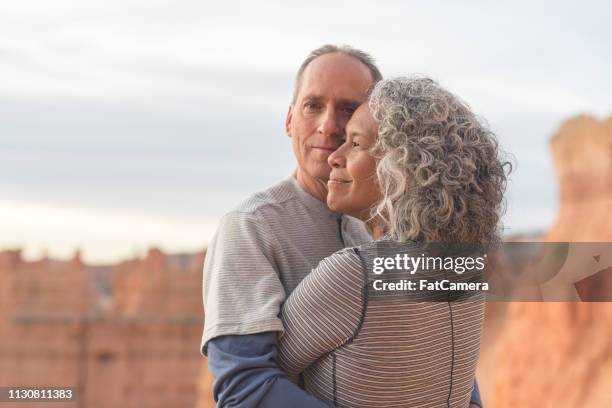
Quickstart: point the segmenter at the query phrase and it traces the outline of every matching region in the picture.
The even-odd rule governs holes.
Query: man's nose
[[[321,120],[318,131],[322,134],[326,136],[342,136],[342,130],[339,121],[339,116],[331,106],[325,112]]]
[[[346,158],[345,154],[344,149],[345,144],[341,146],[333,152],[328,156],[328,164],[333,168],[342,168],[346,167]]]

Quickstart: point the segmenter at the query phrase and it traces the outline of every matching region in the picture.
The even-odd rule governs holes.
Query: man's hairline
[[[338,54],[347,56],[361,64],[367,70],[370,80],[368,85],[368,89],[371,89],[376,83],[374,76],[367,64],[362,61],[358,58],[348,53],[341,50],[330,52],[318,56],[307,63],[302,72],[298,75],[296,83],[297,87],[297,93],[294,88],[294,90],[292,99],[289,106],[295,106],[296,102],[299,100],[299,96],[302,90],[303,80],[304,75],[313,62],[322,57],[328,55]],[[364,100],[360,105],[365,102]]]

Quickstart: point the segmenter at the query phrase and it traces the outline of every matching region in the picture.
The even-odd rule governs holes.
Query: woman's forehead
[[[373,117],[370,111],[367,103],[362,103],[353,114],[347,126],[347,133],[353,133],[365,136],[375,137],[377,133],[377,122]]]

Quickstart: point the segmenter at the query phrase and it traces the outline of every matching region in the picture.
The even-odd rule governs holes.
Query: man
[[[204,269],[203,292],[206,317],[201,352],[208,356],[210,369],[216,380],[212,391],[219,407],[331,407],[327,403],[319,401],[288,380],[276,364],[277,335],[284,330],[279,315],[282,302],[319,261],[344,247],[358,245],[371,239],[360,221],[330,211],[326,205],[327,183],[331,169],[327,162],[328,156],[343,143],[345,126],[355,109],[366,100],[368,91],[382,76],[370,56],[356,49],[326,45],[313,51],[303,63],[297,73],[293,98],[286,118],[286,128],[298,165],[294,176],[252,197],[224,216],[208,250]],[[480,403],[476,386],[472,401]]]

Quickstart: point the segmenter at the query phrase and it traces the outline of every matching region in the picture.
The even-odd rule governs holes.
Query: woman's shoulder
[[[383,253],[420,253],[426,248],[426,244],[422,242],[413,241],[399,242],[385,236],[379,239],[371,241],[358,246],[345,249],[350,250],[362,258],[366,258],[374,253],[379,255]]]
[[[373,252],[417,252],[422,251],[422,245],[415,242],[410,242],[402,243],[387,239],[383,239],[368,242],[358,246],[344,248],[325,258],[319,263],[319,267],[323,265],[328,267],[349,266],[361,270],[363,267],[364,258]]]
[[[362,310],[364,277],[361,259],[350,247],[339,251],[323,259],[301,282],[288,298],[283,307],[285,316],[302,313],[306,310],[310,313],[317,315],[335,314],[337,310],[342,310],[342,320],[347,318],[356,325]]]
[[[338,251],[322,260],[312,272],[319,278],[324,279],[329,283],[340,284],[354,283],[361,286],[361,280],[363,268],[362,260],[358,253],[358,247],[349,247]]]
[[[405,253],[416,253],[422,249],[422,245],[415,242],[411,242],[401,243],[396,241],[385,239],[373,241],[357,246],[344,248],[323,259],[313,271],[311,279],[324,280],[329,284],[343,284],[358,288],[362,287],[362,281],[367,275],[364,270],[371,262],[371,257],[385,255],[390,256],[400,252]]]
[[[319,263],[318,267],[324,266],[327,267],[347,267],[361,269],[361,259],[359,255],[359,247],[349,247],[342,249],[325,258]]]

